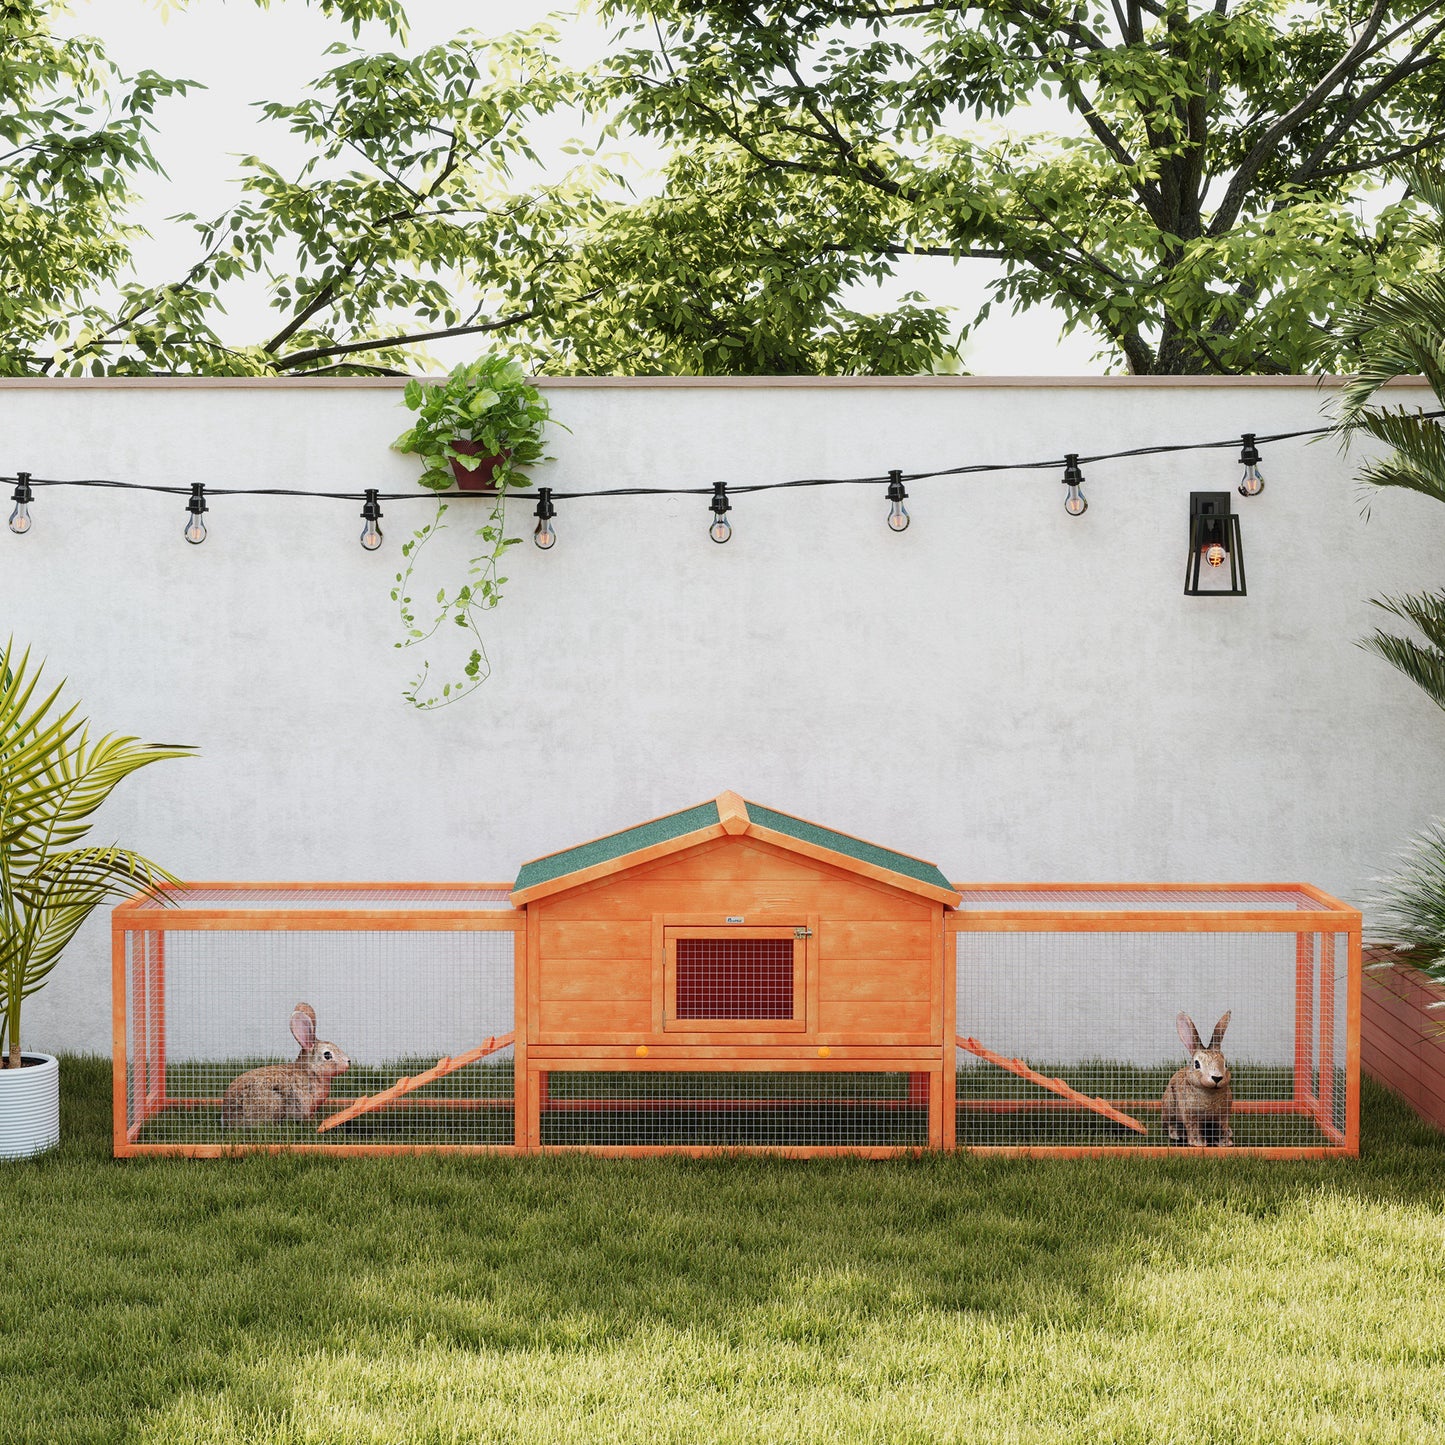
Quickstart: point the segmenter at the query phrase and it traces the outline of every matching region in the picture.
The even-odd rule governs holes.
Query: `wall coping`
[[[538,377],[533,379],[542,390],[677,389],[735,390],[740,389],[904,389],[908,390],[1213,389],[1338,389],[1352,378],[1344,376],[1084,376],[951,376],[782,376]],[[356,390],[400,391],[412,377],[245,377],[153,376],[145,377],[0,377],[0,391],[15,390]],[[1402,388],[1427,386],[1423,376],[1397,377],[1386,385]]]

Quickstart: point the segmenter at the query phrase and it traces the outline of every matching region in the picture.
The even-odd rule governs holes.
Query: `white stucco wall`
[[[1235,601],[1182,596],[1189,491],[1232,488],[1239,474],[1230,450],[1088,465],[1088,515],[1070,520],[1053,471],[914,483],[908,533],[889,533],[882,488],[803,489],[736,498],[731,543],[710,544],[703,497],[559,502],[555,550],[514,549],[505,604],[487,620],[493,679],[462,705],[422,716],[400,700],[411,669],[388,594],[402,541],[429,503],[388,505],[381,553],[362,552],[356,504],[213,498],[206,544],[186,546],[180,498],[71,488],[39,490],[29,536],[0,531],[4,627],[51,661],[99,728],[199,745],[200,758],[140,773],[108,804],[99,828],[192,879],[510,879],[522,860],[701,800],[725,789],[936,860],[955,879],[1306,879],[1357,901],[1406,836],[1445,804],[1445,717],[1401,677],[1353,644],[1374,622],[1366,597],[1445,582],[1445,508],[1409,495],[1376,497],[1370,521],[1333,442],[1269,446],[1264,496],[1240,502],[1251,595]],[[556,459],[536,479],[556,487],[709,485],[1037,458],[1315,426],[1330,393],[1308,384],[1015,383],[946,378],[933,383],[553,384]],[[369,384],[249,386],[0,383],[0,473],[347,490],[409,487],[417,464],[386,449],[406,422],[397,386]],[[28,1010],[28,1046],[109,1050],[109,936],[96,919]],[[466,541],[456,528],[435,544],[456,572]]]

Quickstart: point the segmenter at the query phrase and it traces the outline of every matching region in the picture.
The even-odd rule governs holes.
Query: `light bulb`
[[[188,521],[183,534],[188,543],[198,545],[206,540],[207,530],[203,520],[203,514],[208,508],[204,498],[204,484],[192,484],[190,498],[187,503]]]
[[[709,529],[709,536],[716,543],[726,543],[732,535],[732,529],[725,515],[731,508],[727,495],[726,483],[714,483],[714,494],[710,504],[714,519]]]
[[[533,537],[534,543],[540,550],[549,550],[555,545],[557,538],[552,522],[555,515],[555,508],[551,501],[551,488],[539,488],[537,506],[535,510],[537,521]]]
[[[1220,543],[1216,542],[1207,545],[1203,550],[1203,558],[1206,564],[1212,568],[1217,568],[1223,565],[1228,559],[1228,553]]]
[[[1070,453],[1065,455],[1065,470],[1062,480],[1067,489],[1065,503],[1066,512],[1073,517],[1081,516],[1087,511],[1088,503],[1081,490],[1085,479],[1078,465],[1079,458],[1077,454]]]
[[[32,525],[32,519],[29,514],[28,505],[33,499],[33,492],[29,484],[30,476],[29,472],[18,472],[17,483],[12,499],[16,504],[9,518],[9,528],[16,534],[28,533]]]
[[[890,509],[887,521],[891,531],[900,532],[906,530],[910,522],[910,517],[903,504],[907,494],[903,487],[901,470],[892,470],[889,475],[889,483],[887,493]]]
[[[1242,435],[1242,448],[1239,460],[1245,469],[1237,489],[1240,495],[1246,497],[1256,497],[1263,491],[1265,483],[1259,469],[1260,454],[1255,443],[1255,434],[1249,433]]]
[[[379,504],[379,489],[367,489],[361,516],[365,522],[360,537],[360,542],[365,550],[375,551],[383,544],[383,533],[379,525],[382,514]]]

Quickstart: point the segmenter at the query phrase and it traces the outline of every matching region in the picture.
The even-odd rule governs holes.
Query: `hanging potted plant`
[[[36,700],[41,667],[30,670],[28,652],[16,661],[9,642],[0,661],[0,1158],[23,1158],[53,1146],[59,1139],[59,1066],[54,1056],[22,1049],[22,1003],[43,986],[68,943],[96,907],[107,900],[176,879],[143,856],[115,845],[82,845],[90,817],[127,775],[153,762],[192,754],[188,746],[153,745],[110,734],[91,741],[88,721],[56,703],[63,684]]]
[[[541,435],[551,416],[548,404],[517,362],[501,354],[490,354],[455,368],[442,383],[408,382],[403,401],[418,420],[391,444],[396,450],[422,457],[421,485],[440,494],[452,489],[489,495],[493,500],[475,534],[482,545],[469,561],[466,579],[457,587],[439,589],[429,623],[419,616],[410,590],[420,549],[440,531],[449,506],[439,495],[436,513],[401,549],[406,563],[392,592],[406,636],[398,648],[417,647],[429,641],[448,620],[471,633],[471,651],[458,676],[437,684],[427,662],[403,694],[409,703],[423,710],[456,702],[483,684],[491,670],[476,615],[498,605],[506,578],[497,574],[502,554],[521,539],[505,536],[506,493],[528,486],[527,467],[546,459]]]

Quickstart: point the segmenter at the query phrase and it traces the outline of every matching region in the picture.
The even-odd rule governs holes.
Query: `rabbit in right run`
[[[1220,1046],[1232,1011],[1226,1011],[1216,1025],[1207,1048],[1201,1044],[1199,1033],[1187,1013],[1180,1011],[1176,1021],[1178,1032],[1190,1059],[1189,1064],[1175,1072],[1166,1085],[1162,1102],[1162,1124],[1170,1145],[1232,1146],[1231,1114],[1232,1110],[1231,1073]]]

